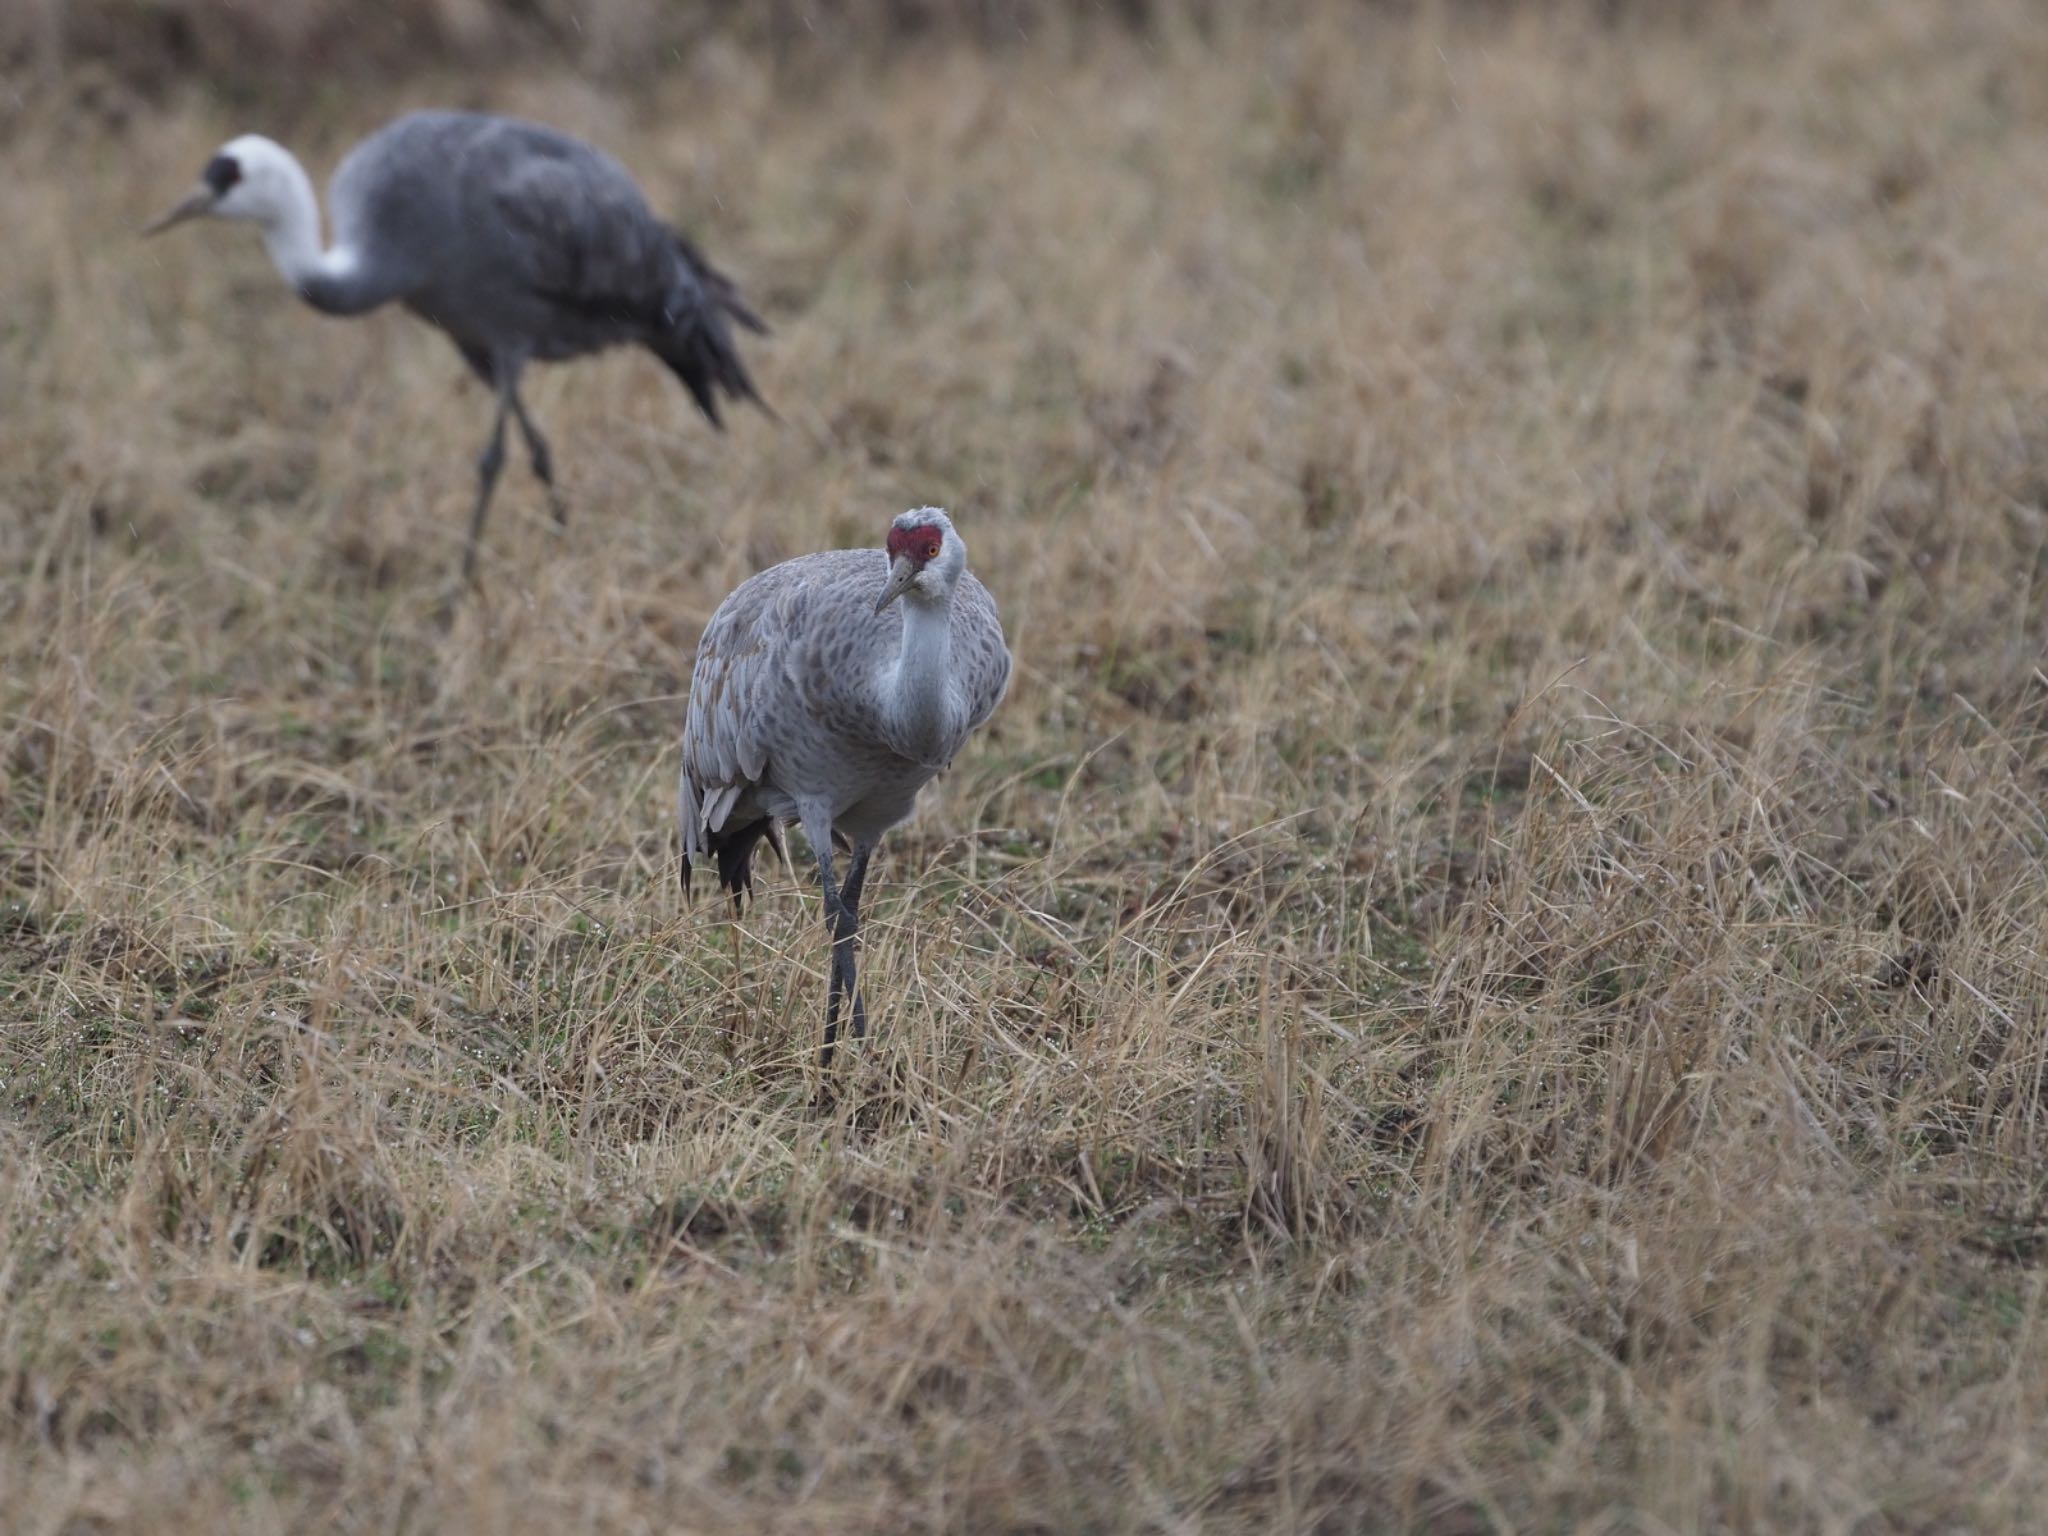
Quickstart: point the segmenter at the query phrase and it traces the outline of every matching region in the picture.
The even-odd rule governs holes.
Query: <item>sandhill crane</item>
[[[944,511],[927,506],[895,517],[883,548],[821,552],[782,562],[747,579],[720,604],[703,634],[695,662],[681,747],[679,792],[683,891],[690,892],[691,854],[709,854],[737,911],[751,886],[751,859],[763,836],[781,852],[779,822],[796,819],[814,850],[833,944],[821,1065],[832,1061],[842,996],[850,998],[852,1035],[865,1034],[865,1017],[854,974],[860,898],[869,858],[881,835],[910,815],[920,789],[947,766],[1006,693],[1011,665],[994,599],[967,569],[967,550]],[[834,839],[850,847],[851,861],[843,886],[835,878]]]
[[[765,334],[764,324],[688,239],[653,215],[625,168],[604,153],[544,126],[492,115],[432,110],[404,115],[358,143],[337,168],[328,193],[335,243],[323,251],[319,206],[306,171],[288,150],[261,135],[241,136],[220,147],[189,194],[142,232],[147,236],[199,215],[255,222],[281,275],[309,305],[332,315],[357,315],[395,299],[449,335],[471,369],[497,396],[496,418],[478,464],[479,483],[465,548],[463,575],[473,580],[478,543],[502,463],[507,415],[516,419],[559,524],[567,513],[555,489],[550,449],[519,396],[519,379],[527,362],[564,360],[620,344],[644,344],[678,376],[712,425],[720,427],[719,393],[765,407],[733,343],[732,323]]]

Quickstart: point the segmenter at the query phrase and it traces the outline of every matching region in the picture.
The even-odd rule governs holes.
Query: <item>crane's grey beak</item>
[[[209,212],[217,199],[214,188],[202,181],[167,212],[140,231],[140,237],[152,236],[186,220]]]
[[[876,603],[874,611],[878,614],[910,587],[917,573],[917,567],[907,556],[899,555],[893,561],[888,581]]]

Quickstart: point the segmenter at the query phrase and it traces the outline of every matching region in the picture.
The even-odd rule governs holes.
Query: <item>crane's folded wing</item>
[[[775,671],[774,648],[760,632],[761,612],[728,603],[715,616],[702,639],[692,677],[683,743],[685,777],[701,798],[697,813],[701,826],[720,828],[742,794],[761,780],[767,764],[767,744],[757,709],[762,687],[770,682]]]
[[[965,622],[955,621],[955,643],[964,653],[958,660],[969,708],[969,729],[979,728],[990,717],[1006,695],[1012,673],[1012,658],[1006,644],[994,598],[982,583],[970,575],[962,583],[958,598]]]
[[[476,183],[488,212],[513,238],[523,284],[541,298],[592,318],[635,326],[659,327],[677,269],[673,235],[652,213],[624,169],[591,147],[519,124],[506,124],[501,131],[478,137],[467,151],[473,162],[481,162]]]

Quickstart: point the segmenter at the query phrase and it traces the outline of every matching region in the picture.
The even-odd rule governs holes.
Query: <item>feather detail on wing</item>
[[[523,286],[558,309],[622,331],[648,346],[675,372],[712,425],[721,426],[720,396],[751,402],[773,418],[774,414],[756,387],[732,337],[733,324],[764,335],[766,327],[730,279],[711,264],[687,237],[655,217],[624,167],[587,145],[530,125],[508,123],[478,138],[469,154],[480,169],[485,213],[509,234]]]
[[[955,595],[956,613],[953,625],[953,644],[960,685],[968,707],[968,728],[970,732],[986,722],[1005,698],[1012,674],[1012,658],[1006,644],[994,598],[980,581],[968,573]]]
[[[704,851],[706,835],[722,829],[742,796],[762,780],[767,764],[767,745],[758,727],[765,688],[779,688],[780,655],[769,609],[740,601],[744,587],[721,605],[701,640],[693,672],[682,745],[680,807],[686,851]]]
[[[677,259],[670,230],[653,215],[623,167],[586,145],[527,125],[505,124],[499,131],[479,136],[470,151],[473,163],[481,162],[481,192],[486,209],[513,238],[506,244],[517,252],[520,280],[530,291],[568,310],[623,325],[659,328],[673,283]]]
[[[671,229],[677,264],[675,279],[662,311],[661,325],[646,342],[679,379],[711,424],[722,428],[719,394],[751,403],[775,421],[781,419],[757,389],[733,339],[733,323],[764,336],[768,328],[742,298],[734,282],[710,264],[685,236]]]

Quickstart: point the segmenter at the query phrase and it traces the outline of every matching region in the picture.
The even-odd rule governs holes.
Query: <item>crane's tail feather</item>
[[[744,899],[752,893],[752,862],[758,844],[765,838],[786,865],[788,861],[780,830],[773,818],[763,817],[742,827],[706,832],[706,849],[716,864],[718,884],[729,895],[735,916],[744,910]],[[681,885],[686,901],[691,895],[692,867],[687,851],[681,862]]]
[[[712,425],[723,427],[719,405],[720,395],[750,402],[772,419],[780,419],[756,388],[735,343],[732,328],[735,324],[758,335],[767,335],[768,327],[744,300],[734,282],[717,270],[684,235],[670,230],[680,257],[703,301],[679,306],[668,326],[652,343],[653,350],[681,381]]]

